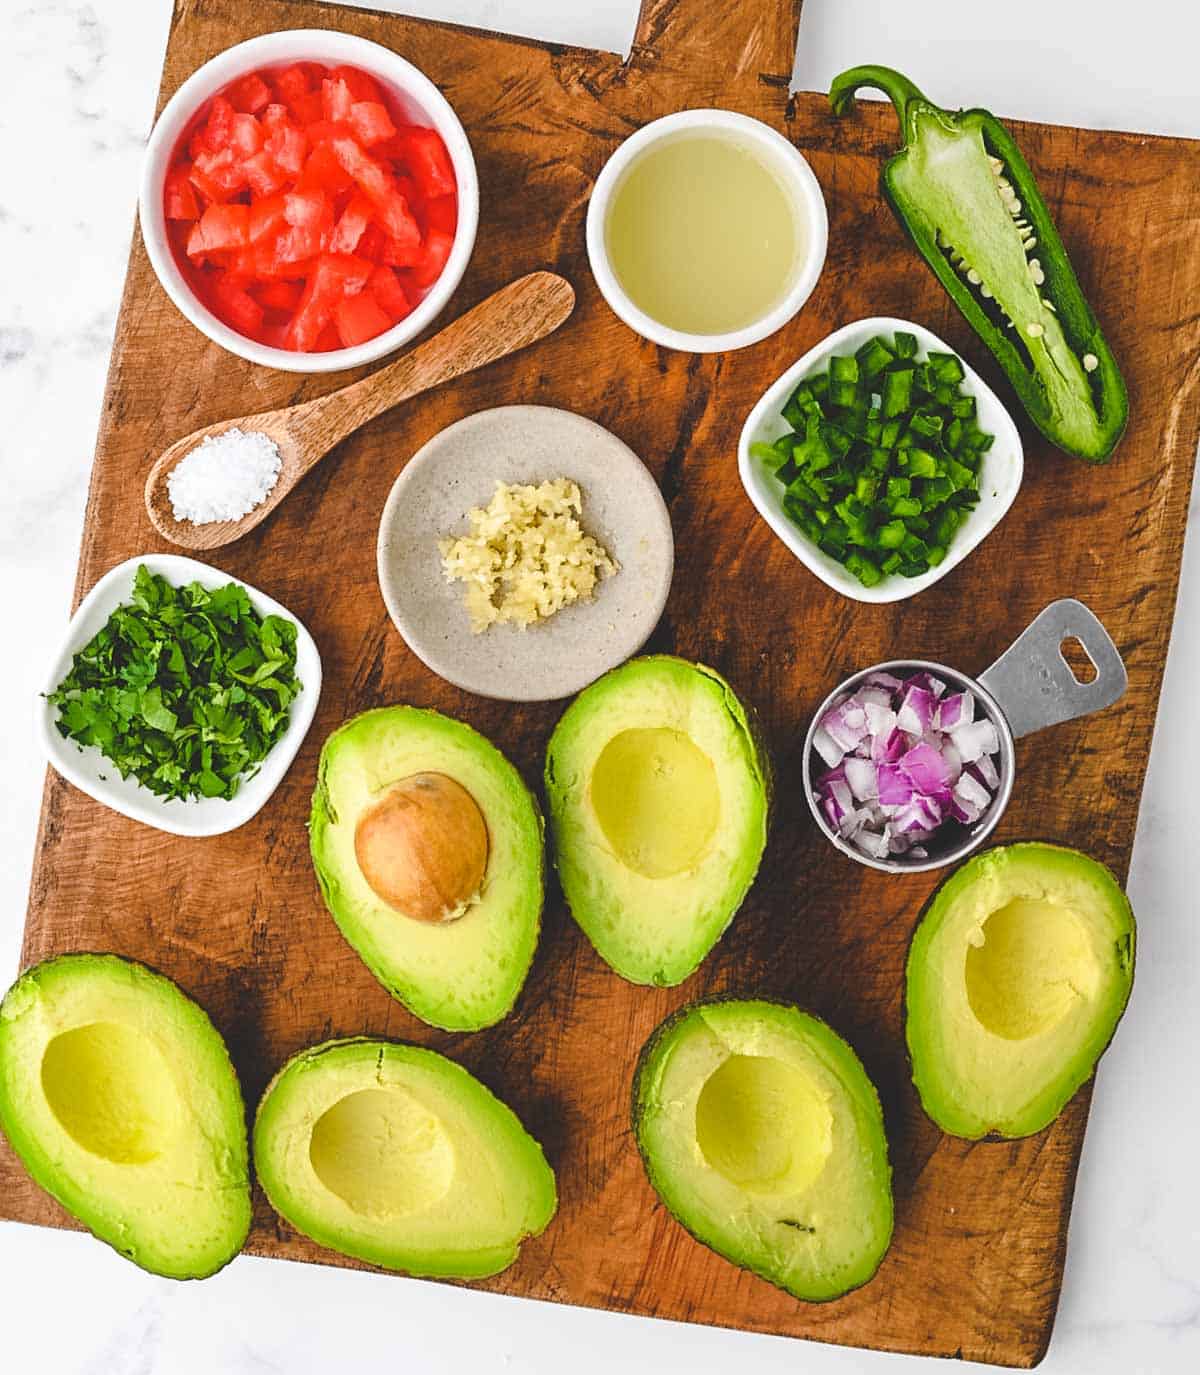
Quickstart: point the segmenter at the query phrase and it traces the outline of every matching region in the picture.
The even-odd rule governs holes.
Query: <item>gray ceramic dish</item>
[[[560,409],[526,405],[497,408],[473,414],[441,431],[413,456],[395,481],[382,515],[377,547],[378,578],[389,615],[409,647],[435,674],[478,695],[515,701],[556,700],[573,694],[641,649],[660,618],[670,589],[674,550],[670,518],[656,483],[634,452],[613,434],[586,418]],[[618,561],[620,573],[602,580],[592,601],[571,606],[529,629],[499,624],[478,635],[471,630],[461,584],[447,582],[442,574],[438,538],[468,532],[467,511],[489,502],[497,482],[537,482],[560,477],[576,481],[582,492],[582,524]]]

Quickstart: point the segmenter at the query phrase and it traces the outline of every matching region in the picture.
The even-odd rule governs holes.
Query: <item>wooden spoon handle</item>
[[[569,282],[554,273],[540,270],[510,283],[477,305],[397,361],[343,389],[294,408],[288,418],[289,428],[299,437],[302,430],[311,442],[313,430],[319,427],[321,443],[303,445],[311,454],[305,470],[348,434],[408,398],[516,352],[550,334],[570,316],[576,296]]]

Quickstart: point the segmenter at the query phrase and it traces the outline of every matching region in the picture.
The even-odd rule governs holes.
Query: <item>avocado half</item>
[[[753,881],[766,843],[770,772],[749,713],[729,685],[715,670],[668,655],[637,658],[603,676],[577,697],[560,720],[546,749],[545,784],[557,870],[572,914],[601,957],[622,977],[639,984],[676,985],[693,973],[729,925]]]
[[[1131,990],[1135,955],[1135,921],[1127,898],[1108,869],[1080,852],[1043,843],[1024,843],[983,851],[954,873],[937,891],[914,935],[906,966],[906,1038],[916,1086],[926,1113],[945,1131],[964,1138],[1029,1136],[1047,1127],[1091,1074],[1122,1016]]]
[[[301,1233],[342,1254],[421,1277],[480,1278],[501,1272],[516,1259],[523,1239],[542,1233],[557,1210],[555,1178],[539,1146],[508,1107],[460,1065],[429,1049],[364,1038],[330,1041],[300,1052],[286,1063],[269,1085],[257,1111],[253,1135],[256,1174],[275,1210]]]
[[[884,1124],[878,1096],[854,1051],[822,1021],[792,1005],[764,1000],[715,999],[686,1005],[661,1024],[645,1045],[634,1076],[632,1114],[635,1136],[651,1184],[676,1219],[702,1243],[802,1300],[829,1301],[870,1280],[891,1243],[893,1203]]]
[[[322,747],[309,825],[311,854],[324,901],[340,930],[384,987],[418,1017],[433,1026],[450,1031],[474,1031],[498,1022],[510,1011],[525,981],[537,944],[543,900],[543,824],[538,806],[513,765],[485,738],[466,724],[432,711],[399,704],[362,713],[333,732]],[[443,919],[421,920],[384,898],[366,877],[360,863],[360,822],[408,782],[433,778],[457,796],[466,795],[473,820],[486,831],[486,857],[481,857],[477,884],[457,906],[452,893]],[[420,835],[401,860],[437,842],[450,869],[460,860],[467,840],[447,808],[427,812],[438,833]]]
[[[35,965],[20,977],[0,1004],[0,1126],[33,1178],[94,1234],[145,1270],[171,1278],[201,1278],[216,1272],[242,1250],[251,1218],[244,1103],[225,1044],[204,1011],[166,977],[112,954],[69,954]]]

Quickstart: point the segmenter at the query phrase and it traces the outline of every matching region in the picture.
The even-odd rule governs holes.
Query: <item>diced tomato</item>
[[[227,200],[247,184],[244,170],[231,149],[227,148],[217,153],[202,150],[194,162],[189,177],[209,200]]]
[[[452,235],[457,231],[457,196],[452,194],[430,200],[423,206],[426,230],[436,229]]]
[[[233,117],[230,139],[230,145],[235,153],[244,159],[257,154],[264,145],[264,132],[258,120],[252,113],[236,113]]]
[[[297,64],[290,67],[275,75],[274,84],[284,102],[290,106],[297,100],[303,98],[312,89],[308,74]]]
[[[406,161],[409,169],[426,197],[433,198],[456,192],[456,181],[450,157],[440,136],[434,129],[415,127],[403,129],[402,134],[406,149]]]
[[[315,256],[323,251],[323,238],[320,228],[313,226],[289,226],[275,242],[275,259],[280,265],[295,264]]]
[[[188,221],[197,219],[201,213],[194,188],[189,178],[192,168],[187,162],[173,166],[167,173],[164,190],[164,211],[167,219]]]
[[[380,86],[369,74],[357,68],[343,65],[333,68],[329,75],[333,79],[340,79],[348,86],[355,101],[368,101],[383,102],[384,98]]]
[[[338,118],[347,118],[355,135],[361,144],[366,147],[384,142],[395,136],[396,129],[383,103],[372,101],[360,101],[351,105],[347,115]]]
[[[295,101],[291,102],[289,106],[298,122],[305,127],[320,120],[323,115],[323,109],[320,90],[311,92]]]
[[[303,172],[296,184],[296,190],[319,188],[332,197],[354,188],[354,182],[335,156],[328,143],[321,143],[316,146],[306,160]]]
[[[271,99],[271,89],[258,73],[252,73],[235,82],[229,92],[229,100],[235,110],[241,113],[257,114],[267,106]]]
[[[280,192],[259,200],[250,206],[248,225],[248,238],[252,244],[283,228],[286,222],[285,213],[285,196]]]
[[[333,121],[326,119],[321,119],[309,124],[306,129],[306,133],[311,143],[314,147],[335,137],[357,138],[351,125],[345,121]]]
[[[343,300],[334,308],[334,324],[343,347],[352,347],[374,338],[392,325],[392,319],[381,307],[368,288]]]
[[[380,223],[390,236],[402,247],[419,241],[420,235],[419,227],[404,197],[399,193],[389,172],[350,138],[336,138],[331,140],[329,146],[345,170],[356,181],[373,205]]]
[[[419,266],[424,260],[424,249],[418,232],[415,237],[408,237],[402,240],[390,235],[386,235],[382,251],[379,256],[379,261],[388,266],[405,268]]]
[[[387,242],[387,237],[379,225],[373,221],[367,227],[358,243],[357,250],[358,255],[377,263],[382,261],[382,255]]]
[[[434,130],[399,124],[398,107],[371,76],[356,69],[301,62],[278,72],[265,70],[240,77],[202,109],[164,179],[163,203],[173,248],[205,303],[233,328],[279,348],[336,349],[367,341],[405,317],[445,266],[457,225],[457,200],[453,169],[444,145]]]
[[[330,252],[354,254],[372,218],[372,205],[363,194],[359,193],[352,196],[336,223],[330,241]]]
[[[391,318],[394,323],[411,312],[412,306],[407,295],[395,274],[389,267],[381,266],[375,268],[368,280],[367,286],[381,307]]]
[[[250,206],[238,204],[214,204],[207,207],[189,235],[187,252],[190,257],[196,258],[245,246],[249,241],[249,224]]]
[[[419,287],[429,287],[440,275],[450,255],[453,244],[453,236],[442,231],[431,229],[425,240],[423,254],[420,263],[409,271],[406,279],[413,285]]]
[[[243,161],[242,168],[247,184],[254,195],[261,197],[271,197],[287,184],[288,176],[266,149]]]
[[[243,333],[254,336],[261,330],[264,318],[263,307],[244,289],[239,280],[227,273],[217,272],[212,279],[212,290],[216,302],[221,308],[221,313],[228,323]]]
[[[233,123],[236,113],[230,101],[224,95],[217,95],[213,100],[203,132],[203,141],[208,150],[215,153],[229,147],[232,135]]]
[[[349,117],[354,98],[348,85],[344,79],[337,77],[325,79],[321,86],[323,114],[325,121],[346,121]]]
[[[371,265],[350,255],[323,254],[317,261],[315,269],[308,277],[302,298],[289,328],[288,347],[302,351],[309,351],[315,347],[319,335],[329,321],[339,301],[362,290],[371,272]]]
[[[270,322],[263,325],[260,337],[262,342],[270,347],[284,349],[288,348],[287,338],[290,324],[283,322]]]
[[[318,189],[306,189],[288,192],[285,197],[285,215],[288,223],[295,226],[312,227],[319,226],[327,219],[332,220],[331,208],[325,193]]]
[[[270,127],[264,147],[281,170],[293,177],[301,174],[308,150],[308,141],[303,131],[289,120],[285,119]]]
[[[253,293],[263,307],[288,314],[296,309],[304,289],[299,282],[273,280],[258,284],[252,288]]]

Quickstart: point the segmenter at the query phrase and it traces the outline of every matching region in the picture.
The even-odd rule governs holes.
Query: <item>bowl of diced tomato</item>
[[[299,373],[332,371],[374,361],[412,339],[440,313],[463,275],[473,247],[478,219],[478,183],[470,144],[454,111],[431,80],[395,52],[370,41],[334,31],[302,30],[265,35],[230,48],[199,68],[168,101],[149,139],[139,209],[143,238],[158,279],[178,309],[215,343],[252,362]]]

